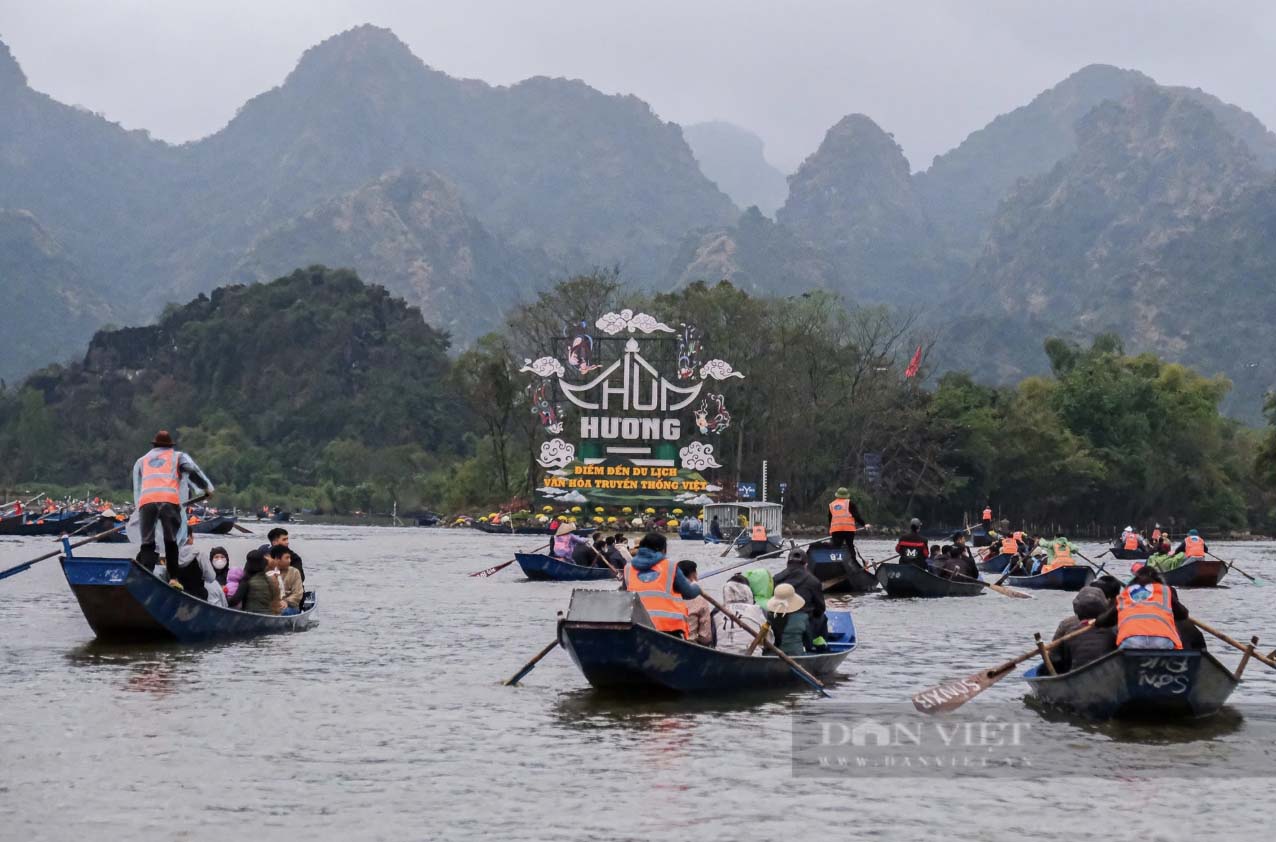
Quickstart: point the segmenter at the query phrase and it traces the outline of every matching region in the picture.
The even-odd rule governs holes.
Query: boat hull
[[[1150,557],[1150,552],[1146,549],[1130,550],[1115,547],[1110,550],[1113,558],[1120,560],[1145,560]]]
[[[879,589],[878,579],[854,560],[847,560],[847,550],[843,547],[834,548],[827,545],[816,544],[806,547],[811,573],[823,583],[834,582],[832,586],[826,586],[825,591],[831,593],[868,593]]]
[[[1039,664],[1024,675],[1033,694],[1044,705],[1096,720],[1118,718],[1159,719],[1192,718],[1214,714],[1225,703],[1239,681],[1214,656],[1202,651],[1119,650],[1060,676],[1049,676]]]
[[[982,584],[949,579],[935,575],[912,565],[893,563],[883,563],[877,567],[877,579],[888,597],[907,598],[934,598],[964,596],[978,596],[983,594],[985,588]]]
[[[1218,560],[1206,558],[1187,562],[1171,570],[1161,571],[1161,575],[1166,584],[1179,588],[1194,588],[1217,587],[1228,571],[1226,564]]]
[[[764,548],[755,548],[753,541],[746,541],[742,543],[738,541],[735,544],[735,550],[738,557],[747,559],[775,552],[781,549],[782,545],[780,541],[773,538],[769,538]]]
[[[64,557],[61,561],[63,571],[85,617],[98,639],[110,641],[171,640],[194,642],[257,636],[305,629],[317,623],[314,605],[297,615],[281,616],[249,613],[213,605],[170,586],[129,559]]]
[[[1015,557],[1007,554],[998,554],[985,561],[986,560],[977,561],[977,567],[981,572],[994,573],[1004,573],[1010,562]]]
[[[538,554],[516,553],[515,558],[528,579],[536,581],[586,581],[616,579],[615,575],[609,567],[588,567],[565,561],[548,555]]]
[[[88,513],[79,511],[52,514],[43,516],[30,515],[30,522],[23,523],[23,516],[15,516],[0,521],[0,536],[28,537],[41,536],[57,536],[75,531],[77,521],[82,521]]]
[[[189,528],[193,534],[206,534],[221,535],[230,534],[238,519],[233,516],[224,515],[203,520]]]
[[[1093,569],[1084,565],[1071,565],[1057,568],[1047,573],[1031,576],[1008,577],[1003,584],[1008,586],[1031,589],[1043,589],[1069,591],[1078,591],[1092,582],[1096,578]]]
[[[577,623],[566,621],[560,626],[560,642],[590,684],[599,689],[706,695],[748,691],[786,690],[807,686],[779,657],[741,654],[722,651],[690,642],[643,625],[623,623]],[[842,651],[794,657],[803,668],[818,678],[831,675],[849,655],[854,643]]]

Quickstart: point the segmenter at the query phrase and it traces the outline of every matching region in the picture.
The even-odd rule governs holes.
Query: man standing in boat
[[[138,511],[141,534],[141,546],[137,559],[147,570],[152,570],[158,560],[156,534],[157,525],[162,529],[166,563],[170,584],[179,585],[193,595],[206,600],[207,595],[199,565],[192,564],[182,567],[179,563],[179,539],[183,530],[183,494],[193,483],[210,496],[214,490],[212,483],[190,456],[175,449],[173,440],[168,431],[161,430],[154,437],[151,450],[136,461],[133,471],[134,502]]]
[[[986,533],[990,532],[992,528],[993,511],[990,504],[987,504],[983,510],[981,516],[981,523]]]
[[[839,487],[835,493],[835,498],[829,505],[829,528],[832,548],[846,547],[848,556],[851,560],[855,558],[854,541],[858,523],[864,523],[858,509],[850,499],[850,493],[848,487]]]

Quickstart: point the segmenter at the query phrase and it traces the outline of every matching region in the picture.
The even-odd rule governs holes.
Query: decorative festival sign
[[[529,386],[532,409],[551,438],[542,444],[537,462],[547,470],[538,492],[553,502],[579,501],[580,496],[595,504],[648,503],[700,503],[713,500],[706,495],[722,489],[706,480],[703,471],[721,468],[712,443],[688,439],[688,435],[715,436],[729,428],[730,416],[721,393],[702,392],[706,381],[745,377],[722,359],[701,362],[702,340],[695,325],[681,322],[678,331],[649,314],[626,309],[605,314],[594,323],[601,335],[591,335],[585,320],[568,327],[560,341],[565,365],[552,355],[526,360],[522,370],[542,378]],[[672,381],[661,370],[673,372]]]

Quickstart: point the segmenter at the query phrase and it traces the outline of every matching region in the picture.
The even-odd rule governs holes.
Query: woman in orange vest
[[[1118,594],[1112,606],[1093,623],[1097,627],[1110,627],[1115,625],[1117,629],[1116,641],[1119,648],[1140,649],[1183,649],[1182,639],[1176,625],[1189,621],[1189,612],[1179,601],[1176,590],[1165,584],[1159,572],[1146,564],[1136,572],[1133,582]]]
[[[625,567],[622,589],[638,595],[656,629],[686,638],[688,633],[686,601],[702,595],[700,587],[687,579],[674,563],[667,558],[667,542],[665,536],[658,533],[648,533],[642,540],[632,561]]]
[[[855,559],[854,540],[858,523],[864,522],[856,506],[850,499],[849,488],[840,486],[835,493],[835,498],[829,505],[829,529],[832,548],[846,547],[850,559]]]
[[[986,532],[993,527],[992,526],[993,511],[990,505],[986,505],[982,512],[981,518],[981,522]]]

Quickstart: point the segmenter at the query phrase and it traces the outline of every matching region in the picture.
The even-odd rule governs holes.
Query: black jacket
[[[1096,627],[1062,643],[1050,653],[1051,660],[1057,672],[1062,673],[1081,667],[1117,649],[1114,629],[1105,627]]]
[[[802,611],[810,615],[814,618],[824,616],[826,609],[823,589],[819,580],[803,565],[790,565],[775,575],[773,581],[776,586],[787,582],[793,587],[796,593],[804,599],[805,603]]]

